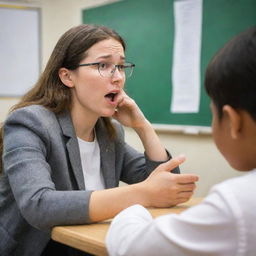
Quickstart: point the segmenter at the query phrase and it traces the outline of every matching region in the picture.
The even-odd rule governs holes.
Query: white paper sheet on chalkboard
[[[21,96],[30,88],[34,85],[38,78],[40,70],[40,45],[39,22],[40,14],[38,9],[27,9],[5,8],[0,8],[0,22],[1,26],[0,33],[0,96],[12,97]]]
[[[172,75],[172,86],[173,92],[172,94],[171,113],[198,113],[200,101],[200,70],[201,48],[202,13],[203,0],[185,0],[181,1],[174,1],[175,32]]]

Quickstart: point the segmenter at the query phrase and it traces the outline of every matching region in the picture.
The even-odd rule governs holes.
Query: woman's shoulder
[[[56,120],[56,116],[54,113],[43,106],[39,105],[29,105],[31,106],[27,106],[20,108],[19,108],[11,112],[8,116],[5,122],[5,123],[18,122],[30,124],[36,124],[43,123],[47,124],[48,123],[52,121],[50,120]]]
[[[9,116],[13,114],[23,113],[26,114],[26,113],[29,114],[48,114],[48,115],[53,112],[49,110],[45,107],[41,105],[30,105],[28,106],[27,106],[16,109],[15,110],[11,112]]]

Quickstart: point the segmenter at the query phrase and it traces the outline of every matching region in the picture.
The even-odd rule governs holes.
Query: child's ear
[[[71,88],[74,87],[74,84],[71,78],[70,70],[69,70],[65,68],[60,68],[58,74],[60,79],[65,86],[66,84],[66,86]]]
[[[226,117],[229,123],[230,127],[230,132],[231,136],[233,139],[237,139],[241,131],[242,125],[242,120],[240,112],[233,108],[229,105],[224,105],[223,108],[223,113]]]

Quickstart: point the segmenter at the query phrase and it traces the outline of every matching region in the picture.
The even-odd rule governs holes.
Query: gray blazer
[[[66,225],[90,223],[88,209],[91,192],[85,188],[78,143],[69,112],[56,115],[42,106],[34,105],[19,109],[11,113],[4,124],[4,134],[3,173],[0,179],[0,255],[5,256],[18,255],[16,256],[40,255],[50,239],[51,228],[58,225]],[[117,187],[120,180],[130,184],[144,180],[161,162],[154,162],[149,160],[146,155],[141,154],[124,142],[124,133],[122,127],[116,121],[117,139],[110,140],[102,120],[100,118],[96,125],[96,132],[100,148],[101,164],[101,171],[103,175],[106,188]]]

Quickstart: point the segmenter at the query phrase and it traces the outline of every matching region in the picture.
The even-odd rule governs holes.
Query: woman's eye
[[[123,65],[118,65],[118,70],[121,71],[125,69],[125,66]]]
[[[107,69],[108,66],[107,63],[99,63],[99,68],[102,69]]]

